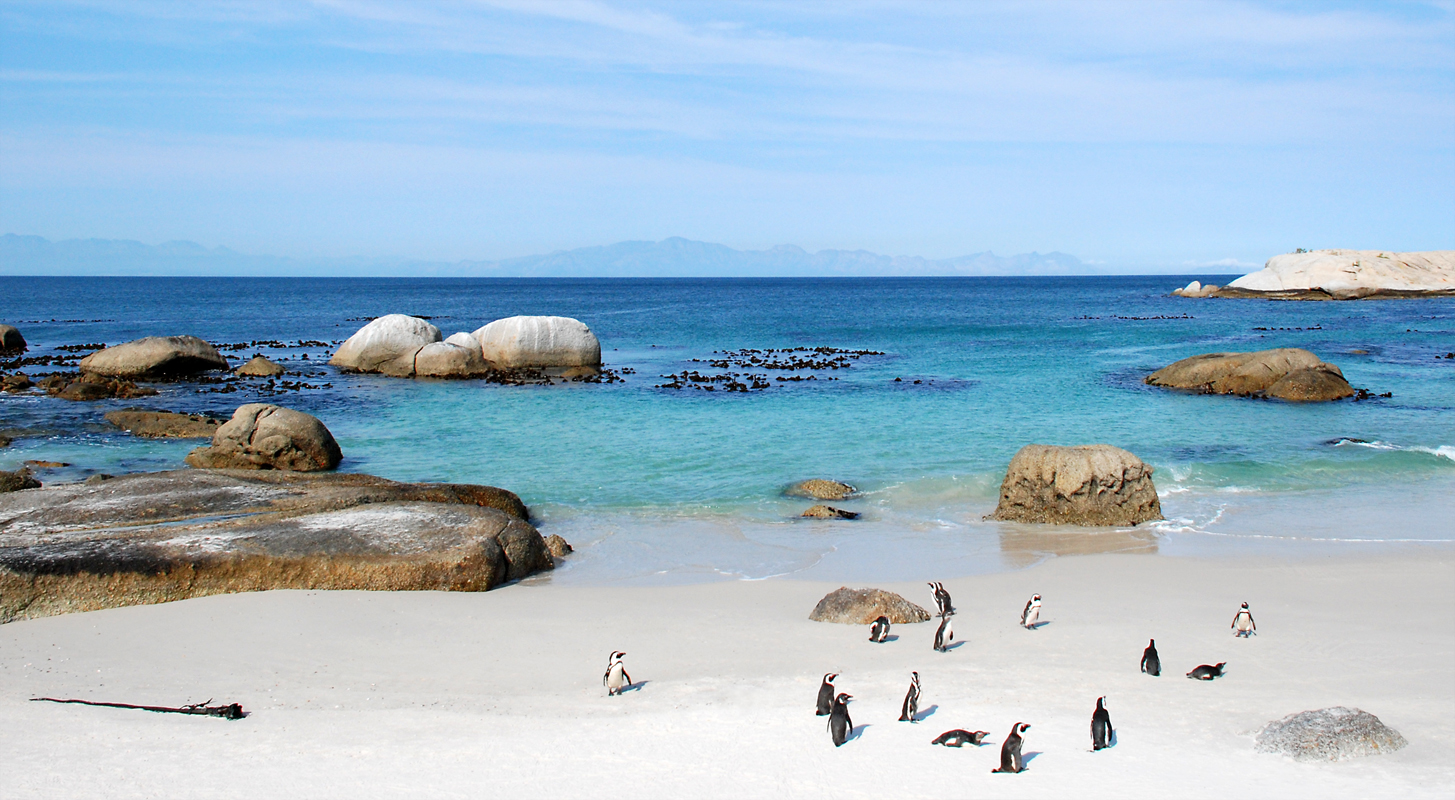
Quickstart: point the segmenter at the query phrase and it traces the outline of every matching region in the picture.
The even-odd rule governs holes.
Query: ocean
[[[396,479],[483,483],[511,489],[527,501],[543,533],[560,533],[579,550],[545,581],[642,584],[795,576],[841,581],[901,580],[1019,568],[1062,553],[1361,552],[1369,548],[1444,547],[1455,540],[1455,358],[1455,301],[1449,298],[1335,303],[1182,299],[1167,294],[1197,276],[827,279],[496,279],[0,278],[0,321],[18,326],[31,345],[29,357],[68,355],[58,347],[118,343],[146,335],[190,334],[241,348],[225,351],[237,363],[259,352],[298,372],[303,389],[270,394],[251,384],[159,384],[160,396],[79,404],[35,394],[0,395],[0,428],[29,431],[0,453],[0,470],[34,459],[69,463],[39,475],[44,482],[177,467],[194,442],[139,440],[104,423],[104,411],[136,406],[225,415],[244,402],[275,402],[316,415],[333,431],[346,456],[341,468]],[[530,386],[341,374],[325,364],[334,346],[372,318],[390,312],[429,317],[447,335],[515,314],[570,315],[591,326],[619,383]],[[1027,443],[1117,445],[1151,463],[1167,520],[1133,529],[1085,531],[988,522],[1006,464]],[[1391,397],[1308,405],[1175,393],[1143,385],[1147,373],[1190,354],[1300,346],[1339,366],[1354,386]],[[860,487],[862,497],[835,505],[864,513],[855,522],[798,519],[810,502],[783,496],[786,485],[812,476],[839,479]],[[731,351],[790,348],[855,350],[837,369],[771,370],[710,364]],[[768,388],[745,392],[663,387],[690,370],[761,375]]]

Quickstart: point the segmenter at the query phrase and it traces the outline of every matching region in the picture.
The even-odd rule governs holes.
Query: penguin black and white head
[[[921,689],[918,673],[912,671],[912,680],[902,705],[902,714],[898,721],[919,722],[916,718]]]
[[[816,706],[816,716],[826,716],[831,714],[835,693],[833,680],[837,677],[838,673],[829,673],[824,675],[818,692]]]
[[[608,689],[608,696],[620,695],[623,690],[631,685],[632,681],[624,666],[623,660],[626,653],[621,651],[613,651],[609,657],[607,669],[603,676],[603,683]]]

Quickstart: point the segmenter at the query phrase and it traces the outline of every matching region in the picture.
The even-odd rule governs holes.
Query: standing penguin
[[[1026,605],[1021,616],[1021,625],[1027,629],[1034,630],[1038,623],[1041,606],[1041,596],[1036,593]]]
[[[1091,720],[1092,751],[1098,751],[1108,747],[1110,739],[1113,734],[1113,729],[1109,718],[1109,714],[1104,705],[1105,696],[1097,699],[1097,705]]]
[[[619,651],[613,651],[610,656],[607,670],[603,676],[603,683],[608,689],[608,696],[619,695],[624,689],[632,684],[632,680],[624,668],[623,659],[626,653]]]
[[[1235,616],[1231,628],[1235,630],[1235,637],[1239,637],[1246,638],[1252,635],[1256,634],[1256,626],[1249,610],[1248,602],[1243,602],[1240,609]]]
[[[884,643],[890,630],[890,621],[886,615],[880,615],[871,625],[869,641],[876,643]]]
[[[918,711],[918,705],[921,691],[918,673],[912,671],[912,680],[903,703],[901,716],[898,720],[914,723],[918,721],[915,717]]]
[[[828,725],[835,747],[839,747],[846,741],[848,736],[853,731],[853,724],[847,709],[847,704],[852,698],[851,694],[839,693],[834,701]]]
[[[942,615],[942,620],[936,631],[933,646],[936,651],[941,652],[947,652],[950,644],[954,637],[951,621],[953,614]]]
[[[831,715],[835,693],[833,680],[837,677],[837,673],[829,673],[824,675],[817,697],[816,710],[816,715],[822,716]]]
[[[1141,672],[1155,676],[1160,676],[1160,660],[1155,645],[1155,640],[1151,639],[1148,646],[1145,650],[1141,662]]]
[[[992,770],[992,773],[1018,773],[1025,770],[1022,757],[1023,733],[1029,729],[1030,725],[1018,722],[1013,725],[1010,733],[1002,746],[1001,755],[1001,767]]]
[[[937,607],[937,615],[942,616],[955,612],[954,611],[950,595],[941,582],[929,582],[929,585],[932,590]]]

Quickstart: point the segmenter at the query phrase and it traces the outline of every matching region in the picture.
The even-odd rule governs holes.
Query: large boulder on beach
[[[1318,710],[1300,712],[1269,723],[1256,736],[1255,749],[1260,752],[1283,754],[1300,761],[1334,761],[1396,751],[1408,745],[1404,737],[1384,724],[1375,716],[1356,708],[1332,707]]]
[[[525,519],[525,508],[513,493],[492,487],[455,484],[407,484],[359,474],[191,470],[118,477],[0,495],[0,622],[233,592],[281,589],[332,589],[480,591],[554,567],[544,539]]]
[[[1066,447],[1032,444],[1021,448],[1012,459],[1002,484],[998,506],[990,518],[1005,521],[1093,526],[1125,526],[1163,519],[1157,494],[1152,478],[1153,469],[1130,452],[1105,444]]]
[[[847,587],[840,587],[820,600],[808,617],[814,621],[854,624],[869,624],[883,614],[894,624],[904,624],[928,621],[931,615],[923,608],[906,600],[898,594],[878,589],[851,589]]]
[[[280,365],[261,355],[256,355],[236,370],[235,374],[242,377],[276,377],[285,374],[286,370]]]
[[[1244,353],[1209,353],[1180,360],[1151,374],[1144,381],[1150,385],[1203,393],[1272,398],[1303,402],[1329,401],[1350,397],[1356,394],[1338,367],[1324,362],[1311,352],[1295,347]]]
[[[484,374],[489,371],[489,366],[482,357],[478,346],[461,345],[450,341],[429,343],[419,350],[414,360],[415,377],[451,378],[468,378]]]
[[[1455,294],[1455,250],[1398,253],[1389,251],[1326,249],[1274,256],[1267,261],[1263,269],[1236,279],[1219,292],[1220,296],[1265,296],[1295,299],[1358,299],[1367,297],[1449,295]]]
[[[11,355],[22,353],[28,349],[27,343],[19,330],[11,325],[0,324],[0,354]]]
[[[563,368],[584,367],[599,368],[601,361],[601,343],[587,325],[575,319],[555,316],[516,316],[494,321],[474,331],[472,336],[480,343],[482,357],[499,369],[530,368]]]
[[[334,438],[320,420],[308,414],[270,404],[247,404],[238,408],[231,419],[216,430],[211,446],[196,448],[184,460],[193,467],[215,469],[273,469],[297,471],[333,470],[342,459],[340,448]]]
[[[147,337],[100,350],[85,357],[79,363],[79,371],[117,378],[174,377],[228,369],[229,363],[211,344],[193,335],[163,337]]]
[[[822,500],[843,500],[855,494],[857,490],[854,486],[837,481],[822,479],[809,479],[790,486],[785,493],[790,496],[803,497]]]
[[[401,314],[390,314],[373,320],[360,329],[341,345],[328,363],[348,371],[381,373],[397,377],[413,377],[415,373],[415,357],[424,346],[443,340],[440,330],[426,320]]]

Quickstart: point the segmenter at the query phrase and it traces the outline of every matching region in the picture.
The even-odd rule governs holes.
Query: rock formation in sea
[[[1255,738],[1255,749],[1260,752],[1288,755],[1298,761],[1336,761],[1357,757],[1393,752],[1407,746],[1406,739],[1375,716],[1356,708],[1332,707],[1313,711],[1304,711],[1267,724]]]
[[[238,408],[230,420],[217,429],[211,445],[197,448],[186,456],[186,463],[194,467],[216,469],[272,469],[296,471],[318,471],[334,469],[342,459],[341,451],[334,438],[320,420],[308,414],[270,404],[247,404]]]
[[[854,486],[837,481],[822,479],[809,479],[790,486],[785,493],[790,496],[803,497],[824,500],[843,500],[855,494],[857,490]]]
[[[801,516],[807,518],[832,519],[846,519],[850,520],[857,519],[860,515],[859,513],[836,508],[827,505],[819,504],[811,507],[802,513]]]
[[[42,484],[35,479],[30,469],[24,467],[14,471],[0,471],[0,493],[17,492],[22,490],[42,488]]]
[[[1151,374],[1144,381],[1150,385],[1209,394],[1228,394],[1249,397],[1273,398],[1299,402],[1315,402],[1336,400],[1354,396],[1355,392],[1338,367],[1324,362],[1311,352],[1296,348],[1281,348],[1247,353],[1211,353],[1180,360]]]
[[[338,589],[482,591],[554,566],[541,534],[526,521],[526,508],[514,494],[494,487],[458,484],[405,484],[365,475],[274,471],[178,470],[59,485],[0,495],[0,622],[71,612],[184,599],[222,593],[279,589]]]
[[[1212,292],[1189,294],[1186,289],[1173,292],[1182,296],[1311,300],[1342,300],[1387,297],[1455,296],[1455,250],[1398,253],[1389,251],[1327,249],[1279,255],[1269,259],[1262,270],[1243,276]]]
[[[27,342],[17,328],[7,324],[0,324],[0,355],[13,355],[24,353],[28,348]]]
[[[145,409],[132,408],[105,413],[106,421],[136,436],[147,438],[212,438],[224,421],[214,417]]]
[[[576,319],[554,316],[517,316],[493,321],[470,334],[480,343],[482,357],[498,369],[534,368],[558,370],[576,368],[598,369],[601,364],[601,347],[598,339],[588,326]]]
[[[1198,281],[1194,280],[1185,287],[1179,289],[1173,290],[1172,295],[1191,298],[1201,298],[1215,296],[1221,287],[1214,284],[1209,284],[1205,285]]]
[[[81,372],[117,378],[155,378],[184,376],[214,370],[226,370],[229,366],[227,361],[210,343],[193,336],[183,335],[164,337],[147,337],[97,351],[83,358],[78,365]]]
[[[38,384],[51,396],[74,401],[91,401],[116,398],[121,399],[131,399],[159,394],[155,389],[142,386],[128,380],[91,373],[56,373],[40,380]]]
[[[1001,487],[998,506],[990,518],[1005,521],[1093,526],[1126,526],[1163,518],[1152,477],[1153,469],[1130,452],[1105,444],[1066,447],[1032,444],[1021,448],[1011,460]]]
[[[236,370],[235,374],[242,377],[276,377],[285,374],[286,370],[280,365],[261,355],[256,355]]]
[[[482,375],[489,371],[490,367],[481,356],[479,348],[471,338],[467,343],[459,343],[459,340],[429,343],[420,349],[415,358],[415,377],[456,378],[468,378]],[[456,334],[450,339],[455,339],[461,334]]]
[[[564,538],[557,534],[553,534],[545,538],[545,544],[547,549],[554,558],[561,558],[575,551],[574,549]]]
[[[440,330],[426,320],[401,314],[389,314],[369,322],[342,344],[328,363],[348,371],[372,373],[376,372],[397,377],[413,377],[415,373],[415,357],[424,346],[443,340]]]
[[[815,621],[849,624],[868,624],[881,615],[887,616],[893,624],[904,624],[928,621],[931,615],[923,608],[906,600],[898,594],[878,589],[852,589],[842,586],[821,599],[808,617]]]

